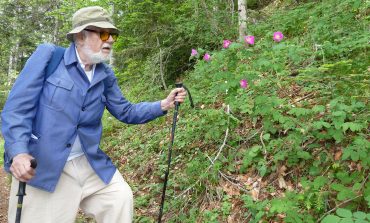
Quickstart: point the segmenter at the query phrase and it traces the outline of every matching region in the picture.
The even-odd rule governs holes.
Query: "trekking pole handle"
[[[34,169],[37,167],[37,163],[36,159],[32,159],[30,162],[30,167]]]
[[[182,88],[183,87],[183,83],[179,82],[181,83],[175,83],[175,87],[178,88]],[[180,104],[180,102],[176,101],[175,102],[175,106],[179,106]],[[177,96],[177,93],[176,94]]]
[[[19,186],[17,195],[15,196],[23,196],[27,194],[25,192],[26,184],[25,182],[19,182]],[[32,159],[30,162],[30,167],[34,169],[37,167],[37,163],[36,159]]]

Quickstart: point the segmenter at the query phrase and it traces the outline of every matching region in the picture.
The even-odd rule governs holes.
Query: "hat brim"
[[[78,33],[85,29],[86,28],[95,27],[105,29],[110,29],[112,33],[119,34],[120,31],[112,24],[108,22],[103,21],[101,22],[95,22],[89,23],[76,27],[71,31],[68,33],[67,34],[67,39],[71,41],[73,41],[73,35]]]

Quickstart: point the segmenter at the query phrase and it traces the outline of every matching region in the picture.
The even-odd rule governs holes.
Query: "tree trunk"
[[[238,4],[239,24],[239,40],[242,42],[247,31],[247,25],[246,23],[247,19],[247,15],[246,10],[247,0],[238,0]]]
[[[12,72],[13,70],[13,50],[11,50],[9,54],[8,70],[8,75],[7,73],[8,78],[8,82],[10,81]]]
[[[55,19],[55,25],[52,39],[54,40],[52,42],[56,44],[57,46],[59,43],[58,39],[59,40],[58,36],[59,30],[59,20],[56,16]]]
[[[217,8],[213,7],[213,13],[212,13],[208,10],[208,6],[206,2],[203,0],[200,1],[206,14],[209,19],[213,34],[217,35],[219,32],[218,23],[214,15],[216,12],[217,14]]]
[[[8,75],[7,82],[10,86],[11,85],[16,77],[18,58],[19,57],[18,53],[19,49],[19,41],[17,38],[15,45],[12,46],[12,49],[9,55]]]
[[[157,36],[157,45],[159,49],[160,53],[159,51],[159,55],[160,71],[160,75],[162,83],[162,86],[165,87],[163,88],[167,90],[167,88],[164,78],[164,71],[162,50],[160,46],[159,40]]]
[[[230,0],[230,5],[231,11],[230,9],[232,18],[231,20],[233,25],[234,21],[234,13],[235,9],[234,0]]]

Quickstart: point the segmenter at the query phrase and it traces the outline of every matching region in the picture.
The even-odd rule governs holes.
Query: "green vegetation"
[[[284,222],[288,223],[311,222],[335,223],[340,222],[370,222],[369,139],[369,76],[370,72],[369,49],[369,2],[358,0],[297,1],[293,0],[271,1],[249,1],[248,35],[255,35],[255,44],[251,45],[237,41],[237,9],[232,7],[228,1],[214,1],[206,4],[203,0],[171,1],[113,1],[117,24],[124,31],[115,46],[116,70],[123,92],[131,101],[154,100],[164,97],[169,91],[162,89],[174,87],[174,79],[180,78],[190,89],[197,109],[191,109],[188,102],[181,105],[175,140],[172,164],[164,212],[164,222]],[[155,222],[158,213],[165,169],[172,114],[144,125],[131,126],[120,123],[106,113],[104,117],[104,139],[102,144],[133,189],[135,198],[135,222]],[[60,2],[50,16],[68,16],[71,10],[87,4],[98,4],[94,2],[75,1],[72,5],[67,2]],[[273,41],[272,36],[277,31],[284,33],[284,39],[280,42]],[[239,82],[243,79],[248,80],[248,88],[241,88]],[[232,40],[228,48],[221,47],[224,39]],[[209,53],[212,59],[207,62],[202,59],[205,53]],[[197,49],[199,55],[190,57],[191,48]],[[106,1],[98,1],[102,6],[109,7]],[[60,36],[64,35],[67,30],[60,30]]]
[[[2,166],[4,162],[3,156],[4,150],[2,149],[4,146],[4,141],[2,137],[0,137],[0,149],[1,147],[0,152],[0,165]]]
[[[315,2],[292,6],[276,10],[257,25],[249,25],[248,34],[256,36],[256,43],[252,46],[233,42],[228,49],[220,49],[223,41],[218,41],[218,49],[208,51],[194,45],[200,54],[197,58],[190,58],[190,62],[195,64],[194,70],[186,73],[184,81],[191,90],[198,108],[192,111],[187,104],[182,105],[176,134],[175,151],[165,212],[166,222],[266,222],[270,221],[301,222],[369,222],[367,218],[356,218],[368,212],[370,199],[369,168],[369,149],[368,114],[369,83],[368,38],[367,34],[368,14],[365,6],[357,1],[326,1],[319,3]],[[111,132],[104,145],[121,165],[123,173],[131,180],[137,199],[137,222],[153,222],[158,209],[168,142],[168,129],[158,128],[162,121],[144,126],[124,126],[121,132]],[[279,43],[273,42],[272,35],[273,31],[281,31],[286,37]],[[238,87],[241,79],[248,79],[249,86],[246,90]],[[212,54],[210,63],[201,59],[205,52]],[[170,126],[170,118],[166,118],[166,128]],[[340,210],[345,210],[349,213],[345,217]],[[112,146],[112,140],[118,143]]]

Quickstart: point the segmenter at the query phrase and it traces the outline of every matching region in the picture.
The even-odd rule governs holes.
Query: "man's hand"
[[[31,163],[30,161],[34,158],[28,154],[24,153],[23,153],[16,155],[13,159],[12,164],[10,168],[10,170],[12,174],[16,179],[20,181],[25,182],[29,181],[35,174],[35,170],[31,167]]]
[[[175,103],[174,102],[176,101],[181,103],[184,102],[185,98],[187,94],[186,90],[183,88],[174,88],[167,97],[161,101],[161,109],[164,111],[166,111],[170,109],[175,107]]]

